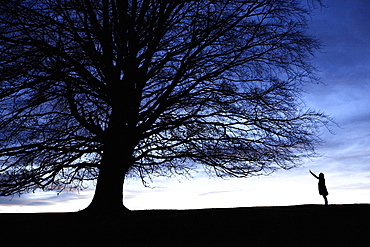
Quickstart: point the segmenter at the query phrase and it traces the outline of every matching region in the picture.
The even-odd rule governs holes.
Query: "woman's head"
[[[319,174],[319,179],[324,179],[324,174],[322,173]]]

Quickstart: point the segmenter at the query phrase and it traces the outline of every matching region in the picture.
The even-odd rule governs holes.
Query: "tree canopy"
[[[212,175],[245,177],[269,173],[277,169],[287,169],[297,166],[302,158],[313,155],[315,146],[319,141],[319,128],[331,122],[323,113],[307,108],[302,99],[302,87],[304,83],[317,82],[312,57],[321,44],[316,38],[306,34],[308,19],[311,9],[299,0],[259,0],[247,1],[231,0],[199,1],[176,0],[2,0],[0,7],[0,183],[0,196],[43,189],[59,190],[84,187],[84,181],[97,179],[95,202],[110,201],[117,195],[116,204],[122,203],[122,185],[126,175],[138,176],[144,180],[151,176],[170,176],[174,174],[185,174],[196,165],[201,165]]]

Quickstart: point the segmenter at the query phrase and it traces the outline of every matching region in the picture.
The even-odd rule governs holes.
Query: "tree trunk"
[[[117,161],[113,164],[102,164],[102,168],[100,170],[97,182],[94,196],[92,201],[88,207],[85,211],[89,213],[98,214],[123,213],[126,213],[130,211],[123,205],[123,185],[125,177],[127,171],[122,167],[126,167],[122,163],[126,162],[122,160],[121,161]]]
[[[129,211],[123,204],[123,184],[127,173],[129,169],[133,164],[134,161],[133,156],[133,152],[135,144],[132,134],[125,125],[120,124],[120,121],[115,121],[113,114],[110,125],[107,131],[104,146],[103,154],[98,178],[94,196],[91,203],[85,211],[99,214],[114,213],[128,213]]]

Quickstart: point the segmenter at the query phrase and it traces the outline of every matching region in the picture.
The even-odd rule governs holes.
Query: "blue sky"
[[[231,179],[225,180],[207,177],[203,172],[194,173],[192,179],[178,178],[169,179],[159,178],[154,180],[151,188],[145,188],[139,180],[131,180],[124,187],[124,204],[131,209],[173,209],[225,207],[269,206],[308,204],[319,204],[324,202],[317,192],[317,181],[308,172],[309,168],[316,173],[324,172],[329,193],[329,204],[370,203],[370,47],[370,0],[323,0],[328,8],[318,9],[312,18],[309,32],[322,40],[324,45],[322,52],[316,54],[314,62],[320,70],[318,74],[324,84],[306,85],[307,94],[305,98],[307,105],[314,109],[321,110],[333,117],[340,126],[333,128],[335,135],[330,134],[326,129],[322,129],[322,137],[326,142],[316,150],[323,156],[305,161],[303,167],[285,171],[281,170],[272,175],[242,179]],[[93,188],[79,192],[65,192],[58,195],[54,192],[41,192],[12,197],[0,197],[0,212],[37,212],[74,211],[82,209],[88,205],[93,195]]]

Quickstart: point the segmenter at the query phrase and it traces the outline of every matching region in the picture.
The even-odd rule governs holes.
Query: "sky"
[[[288,171],[280,170],[271,175],[242,179],[238,178],[230,179],[210,178],[200,170],[192,174],[194,178],[155,178],[150,188],[145,188],[139,180],[130,180],[124,186],[124,205],[131,210],[156,209],[185,209],[296,205],[307,204],[321,204],[325,202],[318,192],[316,179],[308,173],[309,169],[317,174],[324,173],[329,194],[328,199],[330,204],[370,203],[370,46],[370,0],[323,0],[327,8],[317,9],[311,19],[309,33],[318,37],[323,43],[323,50],[314,57],[314,63],[319,69],[318,75],[323,83],[306,85],[305,101],[310,108],[322,111],[334,118],[340,127],[333,126],[334,135],[323,127],[321,137],[325,142],[315,150],[322,156],[309,160],[305,160],[303,166]],[[93,187],[77,192],[65,192],[58,194],[54,192],[39,192],[13,197],[0,197],[0,213],[20,212],[70,212],[84,209],[91,201],[94,191]]]

